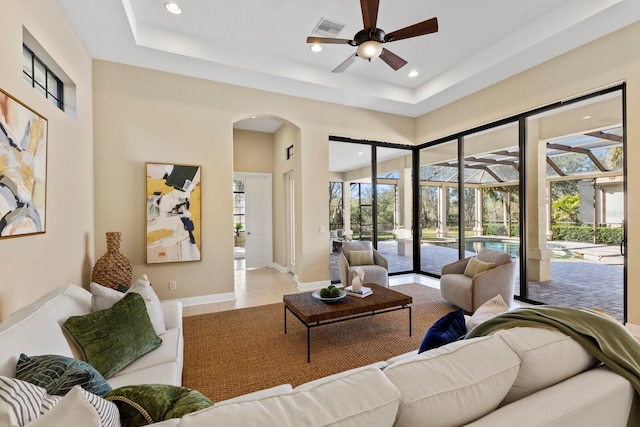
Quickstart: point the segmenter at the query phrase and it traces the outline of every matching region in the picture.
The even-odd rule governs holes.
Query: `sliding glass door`
[[[385,147],[376,147],[376,210],[377,214],[376,229],[377,249],[388,260],[390,273],[407,272],[413,271],[413,263],[412,214],[413,210],[412,195],[412,151],[408,150]]]
[[[459,255],[459,230],[458,223],[459,201],[458,193],[459,171],[458,139],[454,139],[420,150],[419,192],[420,198],[419,212],[420,260],[420,270],[429,274],[439,276],[443,266],[458,259]]]
[[[527,275],[528,298],[542,303],[589,308],[601,308],[622,322],[624,318],[624,258],[621,248],[624,238],[625,193],[623,112],[622,91],[618,90],[527,117],[527,232],[528,252]]]
[[[412,237],[411,239],[413,205],[412,198],[412,148],[395,148],[383,143],[381,144],[330,140],[329,145],[330,170],[329,176],[331,280],[339,281],[338,258],[342,240],[368,240],[387,258],[390,273],[409,272],[413,271]]]
[[[465,256],[473,256],[483,248],[487,248],[509,253],[516,263],[520,263],[520,193],[519,189],[520,161],[518,122],[514,122],[472,133],[463,137],[464,179],[463,183],[464,191],[463,208],[460,213],[464,237]],[[519,277],[513,283],[515,295],[519,295]]]

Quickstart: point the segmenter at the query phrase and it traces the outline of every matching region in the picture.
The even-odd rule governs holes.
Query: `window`
[[[39,57],[35,55],[33,51],[25,44],[23,44],[23,76],[28,83],[40,92],[55,105],[59,108],[64,111],[63,83]]]
[[[240,231],[244,231],[245,219],[245,201],[244,184],[244,180],[234,179],[233,183],[234,203],[233,207],[234,217],[234,225],[236,233],[239,233]]]

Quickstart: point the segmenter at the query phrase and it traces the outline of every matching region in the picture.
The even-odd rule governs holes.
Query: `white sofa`
[[[231,426],[404,426],[534,427],[622,427],[626,425],[635,391],[627,380],[600,365],[573,340],[560,332],[541,328],[512,328],[489,336],[460,341],[420,354],[411,353],[309,382],[294,388],[287,384],[237,397],[183,417],[154,424],[162,427]],[[21,310],[0,325],[0,375],[12,376],[19,353],[73,355],[59,326],[68,316],[90,312],[90,294],[77,286],[68,286]],[[112,386],[150,382],[180,385],[182,362],[181,306],[176,302],[167,300],[163,305],[167,330],[161,347],[144,356],[109,380]]]
[[[69,317],[91,313],[92,304],[91,293],[79,286],[71,284],[52,291],[33,303],[19,310],[0,324],[0,376],[14,377],[16,364],[21,353],[31,356],[50,354],[79,358],[78,352],[64,334],[61,326]],[[136,360],[107,381],[114,388],[128,385],[150,383],[181,385],[182,381],[183,355],[182,306],[179,301],[161,301],[166,330],[161,336],[162,345]]]

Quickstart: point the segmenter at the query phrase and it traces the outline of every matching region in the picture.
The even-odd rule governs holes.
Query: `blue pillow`
[[[21,353],[16,366],[16,378],[46,389],[48,395],[66,395],[76,384],[94,394],[101,396],[111,391],[111,387],[99,372],[86,362],[68,357],[57,355],[28,356]]]
[[[467,333],[463,309],[457,309],[459,310],[447,314],[441,318],[429,329],[424,338],[419,349],[418,354],[431,349],[436,348],[455,341]]]

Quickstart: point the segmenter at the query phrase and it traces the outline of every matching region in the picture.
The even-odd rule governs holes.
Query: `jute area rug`
[[[408,322],[408,309],[356,319],[311,329],[311,362],[307,364],[307,347],[306,328],[289,312],[287,316],[287,335],[283,330],[284,308],[282,303],[188,317],[184,318],[184,335],[185,339],[183,381],[184,386],[199,391],[215,402],[265,388],[287,383],[295,387],[308,381],[349,369],[388,359],[394,356],[417,350],[428,328],[438,319],[456,308],[441,298],[439,290],[416,284],[408,284],[392,288],[413,297],[412,311],[413,337],[409,337]]]

